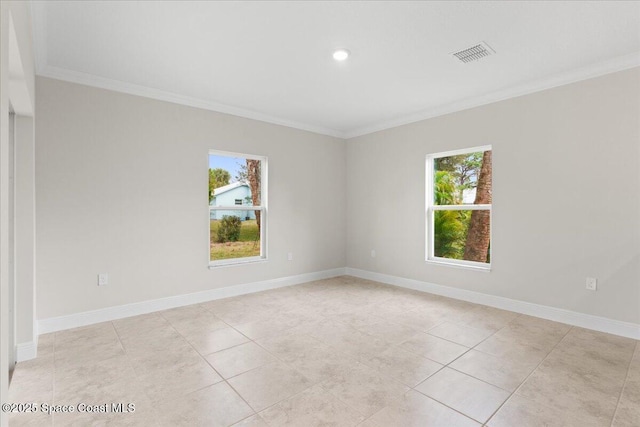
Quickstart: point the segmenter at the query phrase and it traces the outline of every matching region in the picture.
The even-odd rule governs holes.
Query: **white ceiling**
[[[640,2],[210,2],[128,1],[33,2],[37,74],[190,105],[341,137],[354,136],[618,70],[640,65]],[[488,43],[497,54],[465,65],[449,54],[482,41]],[[337,46],[349,48],[353,55],[344,63],[335,62],[330,55]]]

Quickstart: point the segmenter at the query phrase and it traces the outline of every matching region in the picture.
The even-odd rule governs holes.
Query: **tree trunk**
[[[251,192],[253,206],[257,206],[261,205],[261,160],[246,159],[247,171],[247,176]],[[258,227],[258,231],[260,234],[261,226],[261,211],[256,209],[255,213],[256,221]]]
[[[471,214],[463,259],[467,260],[481,262],[487,262],[490,242],[490,210],[474,210]],[[474,204],[492,204],[492,151],[485,151],[483,155],[483,160],[476,190],[476,196]]]

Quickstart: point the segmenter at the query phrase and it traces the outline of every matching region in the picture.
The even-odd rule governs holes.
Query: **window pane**
[[[261,207],[262,199],[262,175],[266,170],[266,158],[260,159],[254,159],[243,155],[209,151],[209,180],[210,244],[210,261],[233,260],[241,260],[245,258],[266,257],[266,249],[261,241],[261,237],[265,235],[264,225],[264,211]],[[266,192],[264,196],[266,202]]]
[[[491,174],[492,170],[491,163],[491,151],[469,153],[444,157],[434,159],[434,205],[485,204],[491,204]]]
[[[472,261],[486,263],[490,263],[490,218],[491,214],[489,210],[445,210],[433,212],[434,246],[434,255],[438,257]]]
[[[248,210],[250,211],[242,210],[235,210],[223,209],[219,210],[211,209],[210,212],[210,220],[221,220],[225,216],[234,216],[238,217],[242,220],[256,220],[256,214],[260,215],[260,211]]]
[[[255,217],[255,211],[214,211],[210,214],[215,217],[210,220],[210,261],[229,259],[261,256],[261,249],[260,232]]]
[[[251,159],[210,154],[209,159],[209,202],[210,206],[232,206],[237,205],[256,206],[260,206],[261,202],[261,179],[262,161]]]

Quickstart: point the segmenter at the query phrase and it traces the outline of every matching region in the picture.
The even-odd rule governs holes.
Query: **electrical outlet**
[[[371,257],[374,258],[376,257],[376,252],[375,250],[371,250]]]
[[[108,274],[106,273],[101,273],[99,274],[98,275],[98,286],[103,286],[108,284]]]
[[[586,288],[587,290],[596,291],[597,289],[597,279],[592,277],[587,277],[586,280]]]
[[[293,259],[293,254],[292,252],[288,252],[287,256],[287,260],[290,261],[294,260]]]

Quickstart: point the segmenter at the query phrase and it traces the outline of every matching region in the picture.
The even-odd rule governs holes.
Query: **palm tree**
[[[474,210],[471,215],[464,252],[463,259],[472,261],[483,262],[488,262],[490,239],[490,210]],[[485,151],[483,155],[482,165],[479,176],[476,191],[476,196],[474,204],[492,204],[492,156],[491,151]]]
[[[247,178],[251,192],[252,202],[254,206],[261,206],[261,160],[246,159],[246,164]],[[261,224],[261,210],[254,210],[258,229],[258,234],[260,234]]]

